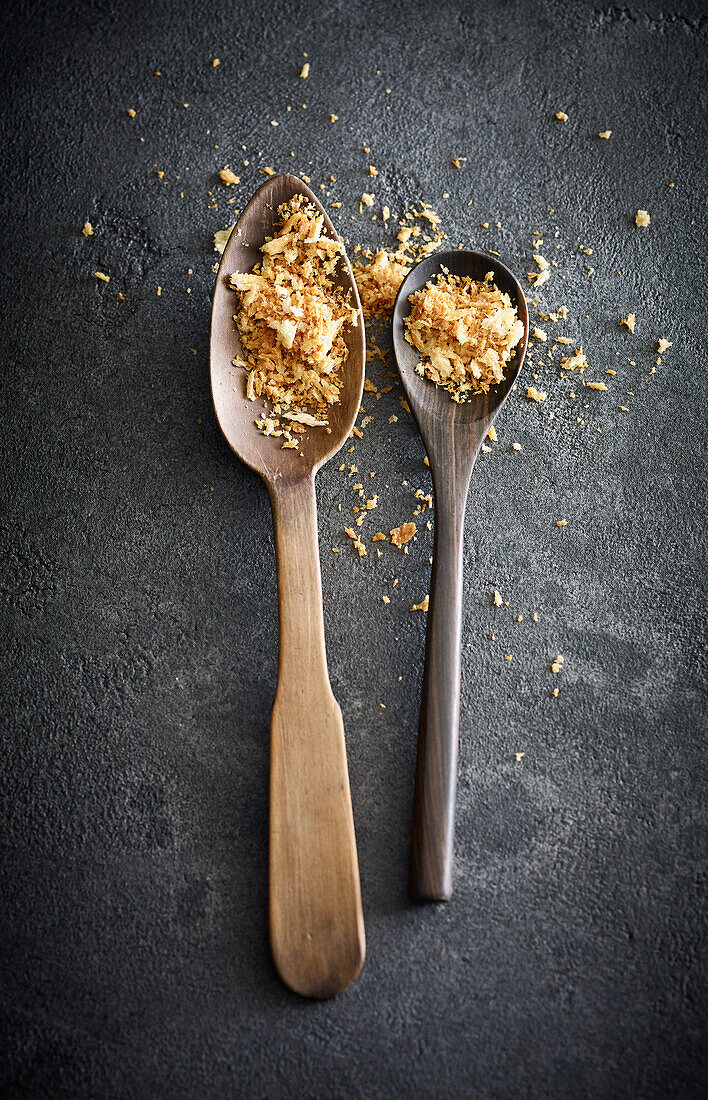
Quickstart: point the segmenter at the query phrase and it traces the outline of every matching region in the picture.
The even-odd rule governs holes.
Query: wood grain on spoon
[[[364,321],[351,268],[344,255],[337,264],[337,284],[350,292],[352,305],[358,309],[358,327],[348,325],[345,334],[348,350],[339,402],[329,409],[330,435],[322,428],[309,428],[296,449],[283,449],[279,438],[265,437],[254,425],[265,405],[246,399],[244,370],[232,364],[242,353],[234,319],[239,299],[228,283],[232,272],[249,272],[261,258],[260,247],[275,232],[278,206],[300,193],[323,214],[326,235],[337,238],[333,225],[314,194],[299,177],[275,176],[261,186],[244,210],[226,246],[218,272],[212,310],[211,351],[212,394],[219,423],[233,451],[265,480],[271,499],[276,536],[280,626],[279,677],[271,724],[269,911],[271,949],[279,975],[288,986],[304,996],[322,999],[339,994],[359,973],[365,956],[364,926],[342,716],[330,686],[326,660],[314,474],[347,440],[361,404],[365,365]]]
[[[411,890],[415,898],[444,901],[451,897],[459,717],[461,620],[463,583],[463,542],[465,510],[471,474],[483,440],[509,394],[522,365],[528,341],[528,313],[522,288],[507,267],[486,254],[462,250],[429,256],[413,268],[399,290],[392,317],[394,350],[404,390],[425,444],[431,468],[434,493],[434,551],[426,639],[426,652],[419,725],[411,847]],[[452,275],[468,276],[480,282],[491,269],[496,286],[510,296],[525,330],[505,371],[504,381],[460,404],[453,401],[447,391],[416,372],[420,354],[405,340],[404,323],[410,311],[409,296],[422,287],[445,266]]]

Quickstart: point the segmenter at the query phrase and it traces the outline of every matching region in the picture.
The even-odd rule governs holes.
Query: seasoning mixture
[[[350,303],[350,296],[335,285],[335,271],[339,256],[345,251],[340,241],[322,235],[324,218],[303,195],[297,195],[277,209],[281,224],[276,234],[262,246],[263,259],[250,274],[232,273],[230,283],[240,295],[240,306],[235,318],[245,359],[233,361],[247,370],[246,394],[251,401],[262,396],[272,405],[272,414],[264,413],[255,425],[265,434],[284,437],[283,447],[296,447],[307,427],[328,427],[328,408],[339,401],[343,380],[342,369],[349,353],[343,335],[346,324],[358,325],[358,312]]]
[[[494,273],[488,272],[483,281],[477,282],[468,277],[452,275],[444,269],[420,290],[410,296],[411,312],[405,323],[407,341],[421,353],[421,361],[415,370],[448,391],[453,400],[460,402],[470,399],[474,393],[487,392],[491,386],[503,380],[505,367],[525,330],[508,295],[501,292],[492,281]]]

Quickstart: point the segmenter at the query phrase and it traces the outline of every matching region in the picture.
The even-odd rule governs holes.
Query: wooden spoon
[[[364,927],[342,715],[331,689],[326,663],[314,474],[347,440],[360,407],[365,369],[365,331],[357,289],[348,260],[343,255],[338,264],[338,284],[350,292],[352,305],[358,309],[358,327],[347,325],[346,342],[349,350],[340,402],[330,407],[328,435],[324,427],[309,428],[298,449],[281,449],[282,439],[263,436],[254,423],[264,409],[263,402],[246,400],[246,372],[231,362],[242,353],[234,317],[240,300],[228,283],[232,272],[249,272],[262,257],[260,247],[276,230],[278,205],[301,193],[324,215],[324,233],[338,240],[336,231],[313,192],[295,175],[268,178],[248,203],[229,239],[219,267],[213,299],[210,348],[212,392],[218,421],[233,451],[265,480],[270,495],[276,536],[280,630],[279,678],[271,723],[269,891],[270,946],[279,976],[290,988],[307,997],[326,999],[342,991],[359,974],[365,955]]]
[[[427,623],[426,652],[419,727],[411,851],[411,891],[418,899],[448,901],[452,892],[452,868],[459,715],[463,542],[465,509],[472,470],[484,438],[505,401],[522,366],[528,340],[528,313],[522,287],[503,264],[488,255],[472,251],[449,251],[428,257],[415,266],[404,280],[395,301],[392,322],[394,350],[402,383],[425,444],[431,468],[434,491],[434,552]],[[410,312],[409,296],[421,288],[445,266],[451,273],[481,280],[491,270],[498,288],[509,295],[524,326],[524,334],[506,368],[504,382],[462,404],[455,403],[446,391],[415,371],[420,354],[406,341],[404,323]]]

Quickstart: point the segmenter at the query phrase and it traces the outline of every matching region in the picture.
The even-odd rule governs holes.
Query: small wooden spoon
[[[488,255],[472,251],[449,251],[428,257],[415,266],[401,285],[394,307],[392,322],[394,349],[402,383],[422,436],[430,462],[434,491],[434,552],[426,636],[426,654],[420,714],[411,848],[411,891],[418,899],[448,901],[452,892],[452,870],[459,714],[463,542],[465,509],[472,470],[484,438],[505,401],[522,366],[528,340],[528,313],[522,287],[503,264]],[[481,281],[491,269],[497,287],[509,295],[524,326],[524,335],[507,367],[504,382],[462,404],[455,403],[446,391],[415,371],[420,354],[406,341],[404,323],[410,312],[409,296],[421,288],[444,267],[452,273]]]
[[[365,337],[363,316],[351,267],[343,255],[337,265],[339,285],[348,290],[359,314],[358,327],[347,326],[346,341],[349,350],[340,402],[332,406],[328,417],[331,435],[323,428],[309,428],[299,449],[281,449],[282,439],[263,436],[254,423],[264,409],[263,402],[246,400],[246,372],[231,362],[242,353],[234,317],[240,300],[228,283],[232,272],[249,272],[262,257],[259,246],[276,231],[278,205],[301,193],[323,214],[326,235],[339,237],[314,193],[295,175],[283,175],[268,179],[249,201],[229,239],[219,267],[213,299],[210,358],[213,399],[219,424],[232,450],[267,482],[275,525],[279,590],[280,643],[279,678],[271,723],[269,913],[271,950],[280,977],[290,988],[307,997],[326,999],[342,991],[359,973],[365,956],[364,927],[342,715],[331,689],[326,662],[314,475],[348,438],[360,406],[365,370]]]

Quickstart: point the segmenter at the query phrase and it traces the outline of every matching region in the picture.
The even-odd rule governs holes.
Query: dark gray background
[[[3,226],[3,669],[6,739],[2,755],[2,1010],[4,1095],[54,1097],[696,1097],[702,1077],[705,776],[702,566],[705,388],[705,20],[698,2],[610,8],[555,2],[142,4],[14,4],[4,13]],[[447,907],[413,907],[406,898],[407,848],[425,619],[408,609],[427,592],[432,536],[424,527],[406,559],[391,547],[360,562],[341,531],[355,499],[335,460],[318,477],[325,610],[332,681],[345,718],[369,952],[360,980],[335,1003],[306,1004],[280,986],[267,952],[266,913],[268,730],[278,662],[271,516],[264,486],[230,455],[211,414],[207,358],[213,233],[231,220],[215,172],[227,161],[240,175],[239,206],[258,185],[264,163],[326,181],[349,243],[388,243],[392,235],[358,211],[358,196],[370,188],[397,213],[422,198],[439,210],[451,243],[494,249],[525,281],[534,229],[557,266],[541,307],[569,306],[567,324],[608,393],[589,392],[550,364],[537,371],[543,408],[513,394],[498,423],[500,442],[477,463],[468,510],[456,892]],[[381,503],[368,534],[411,518],[414,488],[430,489],[421,444],[395,393],[364,404],[374,418],[351,459],[374,478]],[[675,342],[651,376],[659,335]],[[633,337],[617,323],[631,309],[639,321]],[[650,230],[633,226],[638,206],[651,211]],[[297,79],[305,50],[313,67],[308,81]],[[562,674],[548,671],[558,651],[566,657]],[[510,607],[490,606],[497,587]]]

